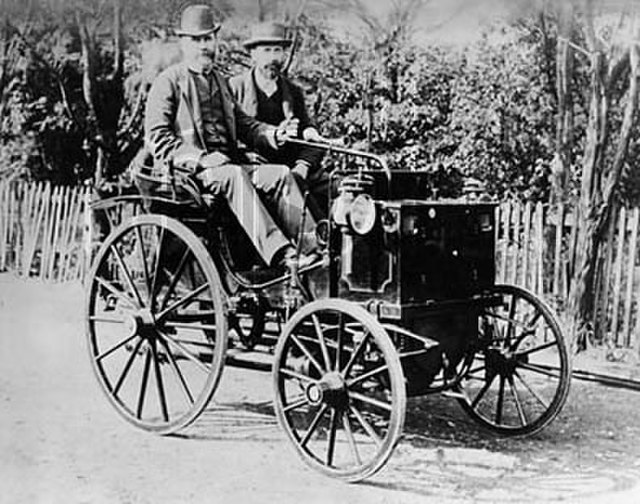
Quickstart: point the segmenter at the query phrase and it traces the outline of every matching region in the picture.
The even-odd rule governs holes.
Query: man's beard
[[[263,66],[262,68],[262,72],[265,77],[272,79],[274,79],[280,75],[282,64],[278,62],[274,62]]]
[[[204,70],[208,70],[212,68],[215,60],[215,54],[212,52],[208,52],[206,53],[201,53],[196,55],[194,59],[194,64]]]

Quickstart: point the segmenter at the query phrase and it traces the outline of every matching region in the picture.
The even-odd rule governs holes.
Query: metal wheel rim
[[[87,345],[93,370],[101,388],[118,413],[126,420],[141,429],[160,434],[171,434],[191,424],[207,406],[217,387],[223,370],[227,341],[227,321],[217,271],[205,247],[196,235],[185,226],[174,219],[158,215],[142,215],[121,225],[109,235],[99,250],[88,278],[85,304]],[[164,324],[158,331],[165,337],[141,337],[143,326],[147,334],[153,332],[154,322],[139,323],[140,313],[145,314],[154,310],[132,310],[134,315],[114,323],[121,330],[121,324],[130,331],[125,338],[118,333],[118,342],[109,348],[99,340],[107,338],[98,325],[112,323],[101,321],[99,317],[108,318],[103,313],[98,315],[96,306],[104,289],[104,279],[98,279],[98,273],[107,261],[115,259],[123,277],[128,277],[123,273],[127,268],[126,259],[121,263],[117,252],[120,239],[134,233],[139,237],[144,227],[155,228],[181,241],[184,246],[184,257],[192,257],[190,262],[200,268],[199,273],[204,282],[196,289],[208,295],[206,311],[211,313],[215,321],[215,330],[202,329],[210,319],[195,322],[195,329],[175,328],[181,323],[173,321],[173,313],[170,309],[177,302],[164,299],[164,311],[168,311]],[[199,333],[206,354],[204,360],[176,337],[170,337],[166,331],[188,331]],[[142,365],[138,403],[133,407],[134,400],[121,397],[124,384],[134,380],[133,370]],[[127,357],[117,356],[126,363],[118,377],[107,370],[107,360],[123,352],[130,352]],[[175,412],[167,394],[171,390],[180,391],[184,402],[183,410]],[[135,295],[136,283],[129,272],[127,295],[132,296],[134,304],[143,296],[142,289]],[[145,263],[144,281],[151,292],[151,277],[156,278],[158,271]],[[159,413],[154,416],[144,417],[145,407],[149,407],[149,399],[153,393]],[[199,375],[195,388],[187,373]],[[184,302],[173,310],[187,309],[192,304]],[[162,284],[167,299],[170,289],[170,285]],[[139,253],[141,263],[145,262],[144,253]],[[147,304],[154,297],[148,293]],[[199,294],[192,299],[194,303],[198,301]],[[183,280],[180,276],[174,289]],[[159,312],[147,318],[154,319]],[[193,356],[204,361],[198,363]],[[149,387],[155,386],[155,394]]]
[[[273,372],[276,414],[280,425],[305,463],[324,474],[348,481],[359,481],[372,475],[384,466],[400,438],[404,422],[406,406],[406,391],[399,358],[391,340],[384,329],[373,316],[356,304],[338,299],[328,299],[311,302],[300,309],[287,323],[276,348]],[[389,369],[379,374],[389,379],[389,402],[381,401],[389,412],[388,427],[382,438],[376,439],[377,432],[369,425],[370,417],[365,418],[371,411],[365,411],[359,386],[364,375],[376,373],[377,367],[357,376],[348,368],[351,355],[358,353],[357,344],[352,346],[347,356],[338,357],[340,344],[330,347],[334,342],[326,336],[325,345],[319,343],[316,349],[307,339],[302,344],[318,356],[314,370],[318,364],[329,371],[313,379],[305,378],[304,407],[308,406],[313,420],[306,430],[296,428],[291,412],[297,409],[284,389],[295,380],[301,381],[286,366],[291,354],[293,336],[298,325],[309,320],[314,324],[313,316],[324,313],[342,314],[362,325],[371,335],[362,339],[369,349],[369,337],[384,357],[384,364]],[[344,385],[333,402],[345,402],[343,393],[348,396],[346,405],[335,405],[326,395],[313,404],[313,387],[323,381],[328,382],[335,378],[337,361],[344,363],[337,367],[346,373]],[[330,422],[326,440],[318,440],[319,444],[326,444],[326,452],[320,457],[308,445],[326,420]],[[339,448],[351,458],[351,464],[339,467],[333,461]],[[368,450],[366,460],[358,460],[362,448]],[[335,390],[326,390],[319,395],[335,393]],[[359,357],[355,357],[353,367],[360,364]],[[327,331],[319,331],[326,335]],[[342,350],[348,352],[346,346]]]
[[[566,401],[570,389],[571,362],[568,346],[556,318],[550,308],[532,293],[522,288],[508,285],[496,285],[489,294],[501,294],[511,301],[506,315],[501,313],[493,320],[503,331],[493,331],[492,345],[486,345],[469,355],[465,363],[466,372],[459,389],[466,396],[458,401],[468,414],[480,424],[500,434],[518,436],[536,434],[556,418]],[[516,311],[519,305],[528,305],[534,314],[528,319],[519,319]],[[476,394],[470,391],[472,381],[483,384]],[[544,340],[539,336],[546,333],[548,339]],[[508,321],[511,317],[519,322],[515,323]]]

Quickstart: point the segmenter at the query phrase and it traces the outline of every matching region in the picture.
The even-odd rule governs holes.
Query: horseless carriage
[[[546,304],[528,291],[515,286],[495,284],[495,204],[478,200],[425,199],[427,180],[422,172],[389,171],[383,158],[367,153],[317,144],[340,160],[331,175],[337,190],[331,195],[329,218],[318,223],[317,234],[323,249],[322,260],[300,269],[294,260],[284,272],[259,266],[226,212],[198,192],[190,178],[174,170],[170,175],[138,172],[139,194],[102,199],[93,208],[111,216],[114,226],[97,251],[86,285],[86,329],[91,363],[102,389],[119,414],[140,429],[168,435],[187,427],[203,412],[214,395],[231,352],[269,350],[277,420],[304,462],[326,474],[353,482],[371,476],[387,462],[402,434],[407,397],[441,392],[456,399],[474,420],[503,436],[535,434],[552,421],[563,407],[569,390],[571,366],[568,348],[557,320]],[[123,204],[140,209],[135,216],[113,221],[113,215],[122,215]]]

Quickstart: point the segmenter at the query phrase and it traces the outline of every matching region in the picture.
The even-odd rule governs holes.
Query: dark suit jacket
[[[282,91],[282,107],[285,118],[298,118],[301,131],[310,126],[314,126],[307,112],[302,89],[290,80],[284,77],[280,77],[279,85]],[[317,171],[324,152],[306,147],[283,148],[276,151],[270,147],[258,146],[257,150],[271,162],[285,163],[292,167],[297,160],[304,160],[311,165],[311,177],[318,176]],[[244,113],[252,117],[257,117],[258,105],[257,91],[254,76],[254,69],[228,79],[231,91]],[[258,117],[259,120],[276,126],[273,121],[266,117]]]
[[[203,127],[200,107],[195,82],[190,71],[184,63],[179,63],[166,69],[155,79],[147,99],[144,126],[146,147],[153,155],[157,164],[167,166],[178,156],[196,161],[206,151],[203,140]],[[220,91],[232,160],[239,163],[242,159],[233,159],[240,156],[238,148],[238,139],[255,149],[269,146],[269,126],[248,116],[238,107],[224,78],[214,70],[213,74]]]

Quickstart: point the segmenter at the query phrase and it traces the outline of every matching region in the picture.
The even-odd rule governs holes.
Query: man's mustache
[[[278,61],[268,63],[264,65],[265,70],[266,69],[272,70],[277,72],[281,70],[282,66],[282,63]]]

